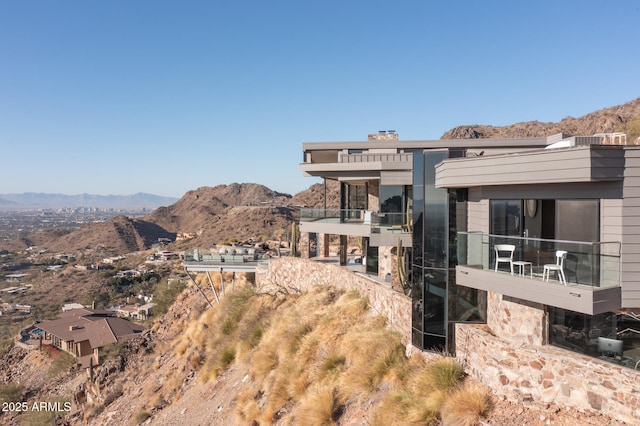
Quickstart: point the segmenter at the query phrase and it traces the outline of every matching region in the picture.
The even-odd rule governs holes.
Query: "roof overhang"
[[[516,153],[451,159],[445,160],[436,166],[436,188],[468,188],[472,187],[560,183],[595,182],[618,181],[623,179],[625,159],[623,146],[612,146],[591,145],[582,147],[524,151]]]

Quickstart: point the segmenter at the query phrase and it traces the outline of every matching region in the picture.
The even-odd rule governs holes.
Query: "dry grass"
[[[412,383],[414,391],[418,394],[425,395],[436,389],[442,390],[447,392],[459,385],[464,375],[464,371],[461,365],[453,358],[446,357],[434,361],[430,363],[424,368],[416,374],[415,378]]]
[[[408,360],[399,335],[386,327],[386,318],[370,313],[368,301],[352,291],[347,293],[326,287],[315,288],[306,293],[277,298],[255,294],[252,290],[237,284],[234,294],[229,293],[218,303],[182,323],[171,346],[187,368],[170,372],[162,392],[169,403],[177,398],[178,389],[168,385],[181,383],[190,369],[197,371],[201,382],[211,381],[237,361],[251,365],[249,378],[237,399],[235,410],[239,423],[264,425],[278,422],[283,412],[289,413],[288,423],[304,419],[304,425],[335,425],[347,404],[375,397],[368,419],[372,425],[437,424],[445,417],[443,410],[455,412],[449,408],[449,400],[460,391],[464,370],[450,357],[426,364],[420,356]],[[463,413],[482,413],[481,407],[475,409],[467,401]],[[158,368],[155,363],[148,368]]]
[[[487,414],[490,409],[490,401],[486,393],[478,389],[471,387],[461,387],[448,396],[441,412],[442,420],[444,426],[471,426],[475,425]]]
[[[300,401],[300,412],[303,413],[304,424],[311,426],[324,426],[336,424],[336,416],[339,405],[336,389],[330,385],[328,386],[319,386],[308,392],[304,399]]]

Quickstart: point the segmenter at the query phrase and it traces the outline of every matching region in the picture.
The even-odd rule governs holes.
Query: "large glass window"
[[[424,257],[425,267],[429,267],[442,268],[447,266],[446,260],[448,221],[448,193],[445,188],[435,188],[435,166],[442,161],[447,158],[447,151],[428,152],[425,156],[425,175],[424,222]]]
[[[424,286],[425,321],[424,332],[429,334],[433,334],[443,336],[446,334],[445,328],[446,310],[447,274],[446,270],[425,269]]]
[[[563,309],[550,307],[549,311],[550,325],[550,339],[551,344],[576,352],[594,357],[620,365],[635,369],[640,362],[640,316],[630,311],[610,312],[591,316]]]
[[[386,213],[403,213],[403,186],[380,186],[379,194],[380,204],[380,211]]]
[[[522,200],[491,200],[490,205],[490,214],[491,220],[490,229],[490,233],[495,235],[516,236],[521,236],[521,212]]]
[[[367,210],[367,189],[366,184],[349,184],[348,187],[348,204],[347,208],[355,210]]]

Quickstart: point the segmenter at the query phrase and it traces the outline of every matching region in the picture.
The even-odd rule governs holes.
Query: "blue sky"
[[[235,182],[258,182],[282,192],[295,193],[316,182],[299,172],[302,142],[360,140],[381,129],[395,129],[402,139],[438,139],[447,129],[464,124],[504,125],[533,120],[552,122],[627,102],[640,96],[640,4],[639,0],[491,1],[236,1],[0,1],[0,193],[130,194],[140,192],[179,197],[191,189]]]

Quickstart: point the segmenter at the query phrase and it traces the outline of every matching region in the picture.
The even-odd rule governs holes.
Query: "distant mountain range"
[[[145,209],[152,210],[158,207],[170,205],[176,202],[179,198],[161,196],[144,193],[138,193],[130,195],[104,195],[86,194],[71,195],[59,194],[37,193],[30,192],[28,193],[18,193],[0,194],[0,209],[6,210],[21,209],[27,209],[93,207],[108,209],[110,208],[120,210],[134,210]]]

